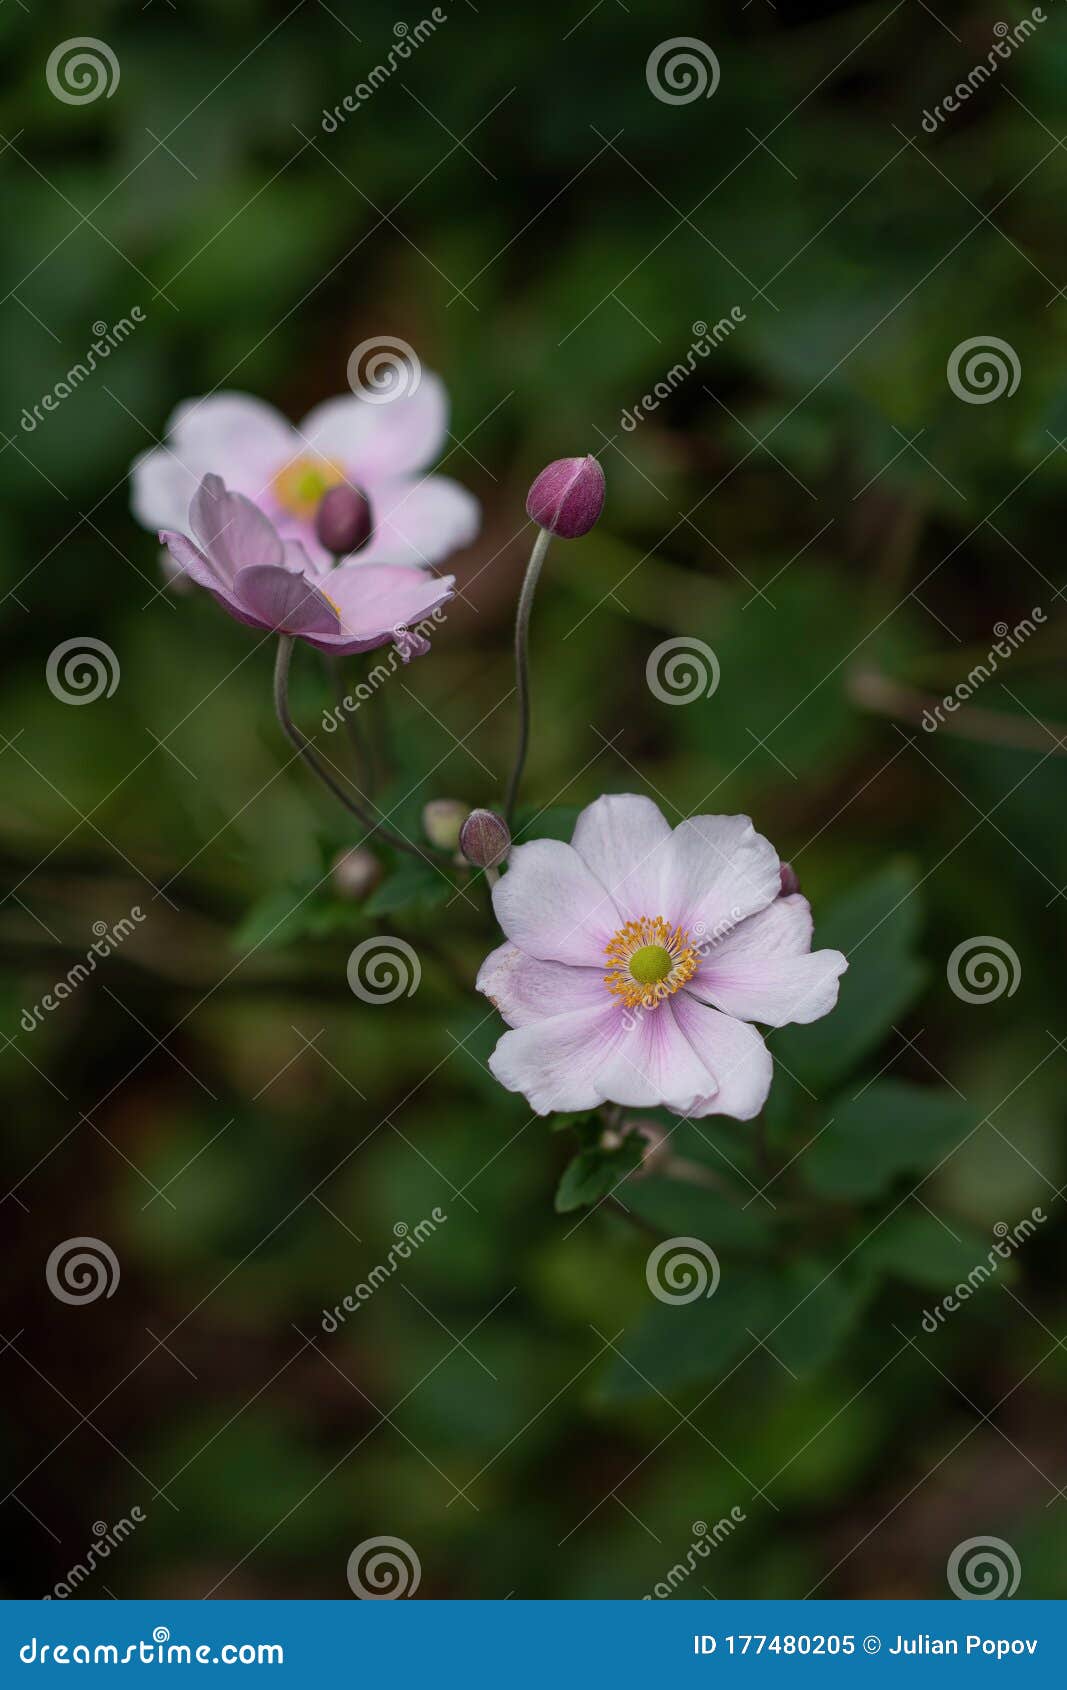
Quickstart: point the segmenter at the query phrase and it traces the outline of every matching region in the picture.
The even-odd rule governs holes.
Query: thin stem
[[[543,528],[538,534],[530,556],[519,599],[515,635],[516,681],[519,703],[519,735],[515,761],[508,785],[504,816],[511,827],[528,750],[530,726],[529,663],[528,654],[530,621],[534,597],[540,573],[552,537],[549,530]]]
[[[876,670],[865,669],[852,673],[847,684],[849,694],[855,703],[868,712],[924,726],[927,717],[948,734],[990,745],[1005,746],[1027,751],[1067,755],[1067,724],[1045,721],[1028,712],[1029,719],[979,706],[954,713],[945,713],[942,699],[897,683]]]
[[[414,845],[379,819],[374,817],[347,794],[321,760],[291,716],[288,699],[288,676],[294,640],[291,635],[280,633],[279,637],[274,677],[274,701],[278,719],[285,733],[309,767],[338,801],[372,833],[376,832],[392,847],[428,861],[431,854]]]

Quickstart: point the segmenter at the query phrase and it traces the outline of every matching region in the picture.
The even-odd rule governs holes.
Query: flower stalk
[[[277,717],[285,733],[307,765],[334,797],[372,833],[378,833],[383,840],[394,848],[423,859],[428,858],[428,852],[413,844],[379,818],[375,817],[347,793],[315,751],[307,738],[293,720],[288,700],[288,679],[294,640],[292,635],[281,633],[279,637],[274,675],[274,700]]]
[[[539,531],[530,556],[520,595],[516,620],[515,641],[516,683],[519,708],[519,730],[515,761],[508,784],[505,806],[505,815],[509,828],[513,825],[515,809],[528,751],[530,728],[529,654],[529,629],[534,598],[539,577],[552,537],[551,530],[544,528]]]

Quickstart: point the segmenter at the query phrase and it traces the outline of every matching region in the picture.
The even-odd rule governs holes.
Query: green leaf
[[[440,906],[455,889],[452,882],[443,870],[421,858],[405,856],[399,860],[392,872],[367,901],[364,907],[367,916],[386,915],[407,907],[428,909]]]
[[[814,947],[841,949],[849,959],[849,967],[841,979],[839,1003],[830,1014],[810,1026],[786,1028],[772,1040],[772,1048],[786,1068],[817,1092],[839,1082],[873,1050],[914,1001],[924,983],[926,970],[914,952],[920,909],[915,897],[915,874],[903,865],[893,865],[838,900],[823,917],[816,911]]]
[[[990,1265],[991,1246],[989,1239],[953,1219],[949,1226],[921,1208],[905,1208],[892,1215],[862,1246],[857,1259],[870,1270],[891,1275],[925,1289],[944,1290],[982,1265],[1006,1280],[1015,1278],[1015,1263],[994,1257]]]
[[[770,1352],[787,1370],[800,1377],[815,1372],[827,1363],[851,1330],[876,1286],[873,1278],[836,1257],[828,1260],[808,1259],[791,1265],[779,1286],[784,1306],[776,1324],[763,1336]]]
[[[745,1199],[735,1202],[719,1190],[671,1177],[649,1177],[630,1182],[625,1199],[626,1207],[666,1236],[690,1236],[703,1239],[716,1250],[725,1247],[756,1251],[764,1249],[770,1240],[769,1211],[764,1205],[762,1214],[755,1204],[747,1208],[741,1206]]]
[[[854,1099],[844,1098],[829,1107],[830,1122],[796,1164],[810,1190],[835,1198],[864,1199],[882,1194],[900,1174],[918,1175],[930,1171],[967,1137],[974,1124],[974,1112],[966,1102],[943,1090],[889,1079],[875,1081]]]
[[[312,906],[312,895],[317,882],[309,880],[274,889],[254,902],[232,935],[231,944],[244,955],[255,949],[280,947],[305,934],[309,929]]]
[[[639,1135],[631,1134],[626,1136],[619,1145],[608,1149],[593,1147],[584,1149],[569,1163],[562,1176],[555,1200],[557,1213],[566,1213],[598,1202],[609,1194],[622,1179],[641,1163],[645,1145]]]
[[[714,1294],[683,1304],[658,1303],[648,1291],[650,1307],[638,1327],[624,1339],[598,1391],[603,1400],[617,1402],[656,1392],[669,1396],[680,1386],[721,1377],[749,1350],[759,1350],[754,1334],[773,1326],[780,1300],[775,1276],[763,1270],[732,1271],[727,1267]]]

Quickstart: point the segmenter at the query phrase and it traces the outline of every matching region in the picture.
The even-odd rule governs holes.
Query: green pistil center
[[[664,979],[671,971],[674,965],[671,955],[664,947],[657,945],[646,945],[635,951],[629,960],[629,970],[635,981],[644,986],[652,986]]]

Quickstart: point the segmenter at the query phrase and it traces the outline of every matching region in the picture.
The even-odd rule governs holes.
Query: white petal
[[[740,923],[728,936],[711,948],[696,974],[687,982],[687,990],[730,1016],[771,1026],[812,1022],[829,1012],[837,1002],[839,977],[849,965],[841,952],[827,949],[811,953],[812,920],[808,900],[799,894],[777,898],[771,905]]]
[[[604,887],[610,892],[626,920],[665,914],[661,906],[661,878],[672,830],[655,803],[646,797],[633,795],[609,795],[601,797],[581,812],[576,824],[571,844]]]
[[[664,918],[685,928],[694,942],[712,943],[748,916],[767,906],[780,891],[780,861],[769,841],[756,833],[748,816],[696,816],[677,826],[665,855],[662,890]]]
[[[449,410],[447,394],[440,376],[423,369],[414,391],[381,403],[371,403],[352,394],[328,400],[313,409],[299,427],[301,438],[324,456],[342,464],[357,484],[393,479],[413,474],[434,461],[445,443]]]
[[[606,969],[606,946],[623,923],[616,905],[571,846],[554,840],[536,840],[513,849],[506,872],[492,890],[496,916],[506,935],[522,950],[538,958]]]
[[[476,981],[476,988],[489,998],[510,1026],[518,1027],[577,1010],[603,1008],[611,1001],[601,970],[542,960],[529,956],[507,942],[491,953],[482,966]]]
[[[523,1093],[537,1113],[546,1114],[556,1110],[578,1110],[596,1107],[605,1098],[595,1079],[597,1068],[605,1061],[621,1034],[621,1006],[614,999],[604,1008],[586,1009],[559,1015],[504,1033],[488,1062],[491,1071],[506,1089]]]
[[[418,482],[370,483],[369,488],[375,527],[372,539],[353,561],[398,564],[433,565],[476,538],[481,524],[481,508],[476,498],[457,482],[445,476],[429,476]]]
[[[208,458],[215,460],[207,466],[226,478],[225,459],[232,454],[283,461],[298,445],[291,425],[274,407],[255,397],[238,392],[214,394],[184,402],[175,409],[167,424],[169,441],[178,456],[184,460]]]
[[[171,453],[166,447],[149,450],[136,458],[131,468],[131,506],[135,519],[146,528],[158,531],[164,529],[182,532],[187,528],[190,503],[198,484],[198,476]]]
[[[678,1026],[717,1082],[716,1094],[692,1112],[699,1115],[722,1114],[741,1120],[751,1119],[760,1113],[769,1091],[772,1074],[772,1059],[759,1033],[751,1026],[703,1004],[684,989],[672,997],[671,1004]]]

